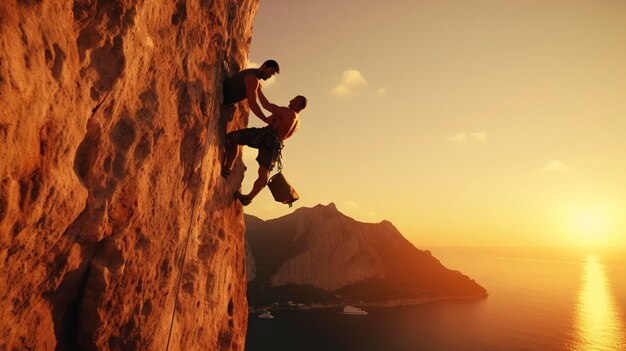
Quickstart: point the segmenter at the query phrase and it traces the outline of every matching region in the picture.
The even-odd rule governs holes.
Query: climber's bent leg
[[[245,195],[250,201],[267,185],[268,180],[270,172],[270,170],[263,166],[260,166],[259,169],[258,173],[258,177],[255,181],[253,185],[253,187],[249,194]]]

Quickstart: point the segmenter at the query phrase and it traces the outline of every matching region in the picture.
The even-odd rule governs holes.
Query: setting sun
[[[581,245],[601,246],[610,244],[609,240],[610,222],[607,212],[597,209],[585,209],[583,210],[578,210],[571,215],[570,224],[574,239],[576,244]]]

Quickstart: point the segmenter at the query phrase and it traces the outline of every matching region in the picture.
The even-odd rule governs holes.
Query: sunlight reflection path
[[[579,292],[577,309],[576,328],[576,341],[572,348],[574,350],[584,351],[625,350],[626,342],[624,335],[625,330],[619,316],[613,296],[609,287],[603,265],[595,254],[586,258],[584,266],[583,286]]]

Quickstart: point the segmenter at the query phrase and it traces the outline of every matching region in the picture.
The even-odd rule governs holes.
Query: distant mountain
[[[305,303],[331,304],[349,302],[391,305],[422,302],[442,298],[475,298],[488,296],[486,290],[473,280],[459,272],[447,269],[428,251],[416,249],[388,220],[376,224],[359,222],[343,214],[332,203],[327,206],[319,205],[312,208],[301,208],[286,216],[267,221],[249,215],[245,215],[247,248],[248,298],[251,305],[261,305],[290,300]]]

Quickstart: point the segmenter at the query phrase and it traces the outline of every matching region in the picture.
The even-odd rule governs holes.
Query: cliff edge
[[[221,117],[221,82],[225,75],[245,66],[258,0],[95,1],[9,0],[0,2],[0,263],[0,350],[243,350],[247,319],[243,211],[232,195],[242,181],[241,164],[228,182],[219,176],[226,132],[247,124],[247,110],[237,108],[230,124]]]

